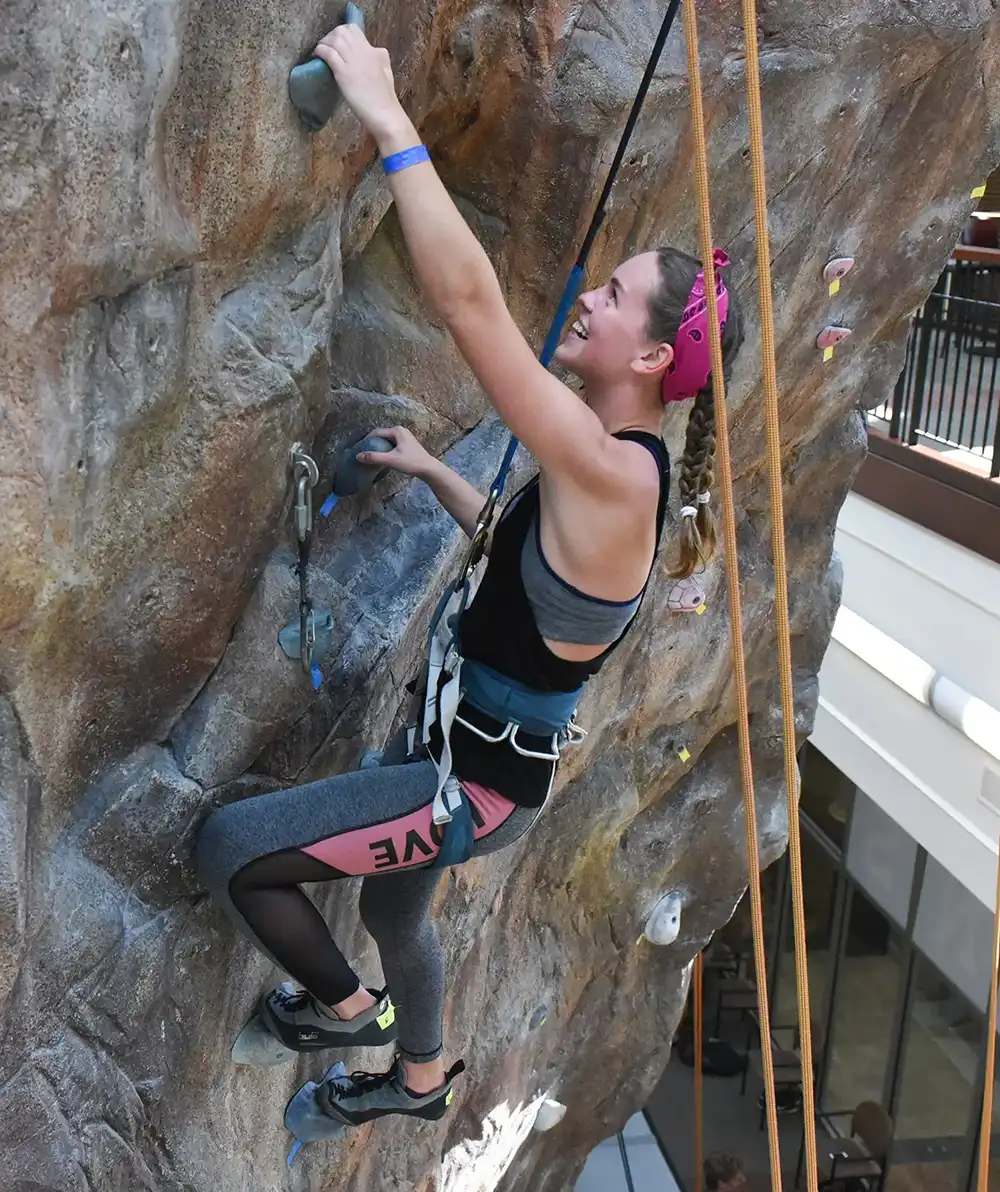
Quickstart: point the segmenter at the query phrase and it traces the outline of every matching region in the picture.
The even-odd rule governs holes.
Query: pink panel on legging
[[[305,847],[300,850],[347,874],[354,876],[365,875],[418,865],[434,858],[439,850],[436,827],[432,837],[432,805],[428,804],[402,817],[376,825],[347,831]],[[462,787],[474,808],[474,837],[478,840],[498,828],[514,810],[515,804],[490,789],[472,782],[463,782]]]

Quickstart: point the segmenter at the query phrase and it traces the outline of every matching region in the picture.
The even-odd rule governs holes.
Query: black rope
[[[657,67],[664,46],[680,7],[680,0],[670,0],[670,2],[634,100],[632,107],[593,216],[579,253],[576,264],[580,268],[584,267],[605,215],[605,210],[611,193]]]
[[[628,1192],[635,1192],[635,1188],[632,1176],[625,1140],[622,1132],[618,1132],[617,1138]]]

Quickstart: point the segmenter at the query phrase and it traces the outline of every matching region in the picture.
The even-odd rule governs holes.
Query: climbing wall
[[[312,590],[333,615],[334,635],[319,694],[277,647],[276,632],[296,611],[287,452],[297,439],[314,449],[324,496],[338,448],[374,424],[404,422],[479,485],[497,465],[503,430],[416,290],[372,148],[345,111],[309,137],[287,104],[286,71],[335,19],[335,5],[314,0],[6,0],[0,36],[0,509],[0,1186],[7,1192],[231,1192],[308,1189],[566,1192],[591,1146],[617,1129],[642,1101],[666,1061],[693,955],[729,917],[746,883],[723,576],[713,569],[704,616],[670,614],[658,582],[635,632],[584,699],[588,740],[568,757],[551,809],[522,845],[443,876],[436,908],[450,979],[449,1053],[468,1060],[452,1115],[440,1125],[384,1122],[304,1154],[289,1175],[281,1117],[286,1098],[320,1061],[265,1073],[231,1066],[230,1041],[273,972],[230,929],[200,887],[189,858],[195,827],[212,805],[347,768],[392,728],[434,597],[461,544],[422,486],[391,479],[317,523]],[[865,447],[860,408],[882,400],[899,369],[907,316],[936,278],[973,204],[969,192],[997,162],[1000,25],[988,0],[759,0],[798,723],[808,734],[839,589],[832,526]],[[369,35],[392,51],[399,88],[456,200],[492,255],[520,325],[538,343],[661,19],[661,4],[372,0]],[[729,249],[751,326],[732,389],[732,433],[760,827],[765,862],[785,846],[755,298],[754,247],[738,4],[707,3],[702,35],[717,239]],[[679,29],[667,49],[596,251],[595,274],[647,244],[697,245],[683,46]],[[318,894],[347,953],[373,981],[378,963],[355,914],[355,882]],[[669,889],[684,898],[680,938],[668,948],[635,945],[645,913]],[[543,1096],[569,1106],[551,1133],[530,1132]],[[858,260],[833,298],[821,271],[837,255]],[[854,329],[826,363],[816,338],[827,324]],[[665,432],[677,452],[684,412],[669,413]]]

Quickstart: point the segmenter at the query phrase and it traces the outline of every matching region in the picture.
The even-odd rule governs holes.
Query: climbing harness
[[[332,616],[328,610],[314,607],[308,591],[308,570],[313,527],[313,511],[312,492],[319,479],[318,467],[301,442],[293,443],[290,453],[294,485],[293,520],[298,551],[297,573],[299,581],[299,615],[279,632],[278,638],[281,648],[288,657],[299,659],[304,673],[309,677],[315,690],[321,687],[323,678],[319,663],[331,643],[333,627]]]
[[[561,747],[579,742],[586,733],[575,721],[576,707],[583,688],[567,693],[540,693],[517,683],[480,664],[463,660],[458,647],[458,626],[481,581],[486,546],[498,502],[502,496],[519,442],[512,433],[478,519],[464,561],[456,579],[442,598],[431,622],[427,668],[422,688],[411,707],[422,714],[407,723],[411,754],[419,744],[426,750],[435,726],[443,737],[432,817],[443,836],[437,866],[459,864],[471,855],[473,843],[471,808],[452,770],[450,731],[456,722],[489,743],[506,742],[522,756],[558,762]],[[680,6],[680,0],[671,0],[653,47],[591,221],[560,298],[539,359],[545,368],[551,364],[562,330],[580,292],[589,256],[605,216],[608,201],[640,114],[664,46]],[[504,726],[496,736],[490,735],[456,714],[462,698]],[[530,735],[548,736],[552,742],[547,752],[527,750],[516,739],[521,728]]]

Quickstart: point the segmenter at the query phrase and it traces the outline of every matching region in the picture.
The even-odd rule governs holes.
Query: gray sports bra
[[[540,520],[536,511],[524,540],[521,555],[521,579],[540,634],[550,640],[585,645],[601,645],[617,640],[637,611],[641,600],[641,594],[626,602],[609,601],[585,594],[558,576],[544,559],[540,537]]]

